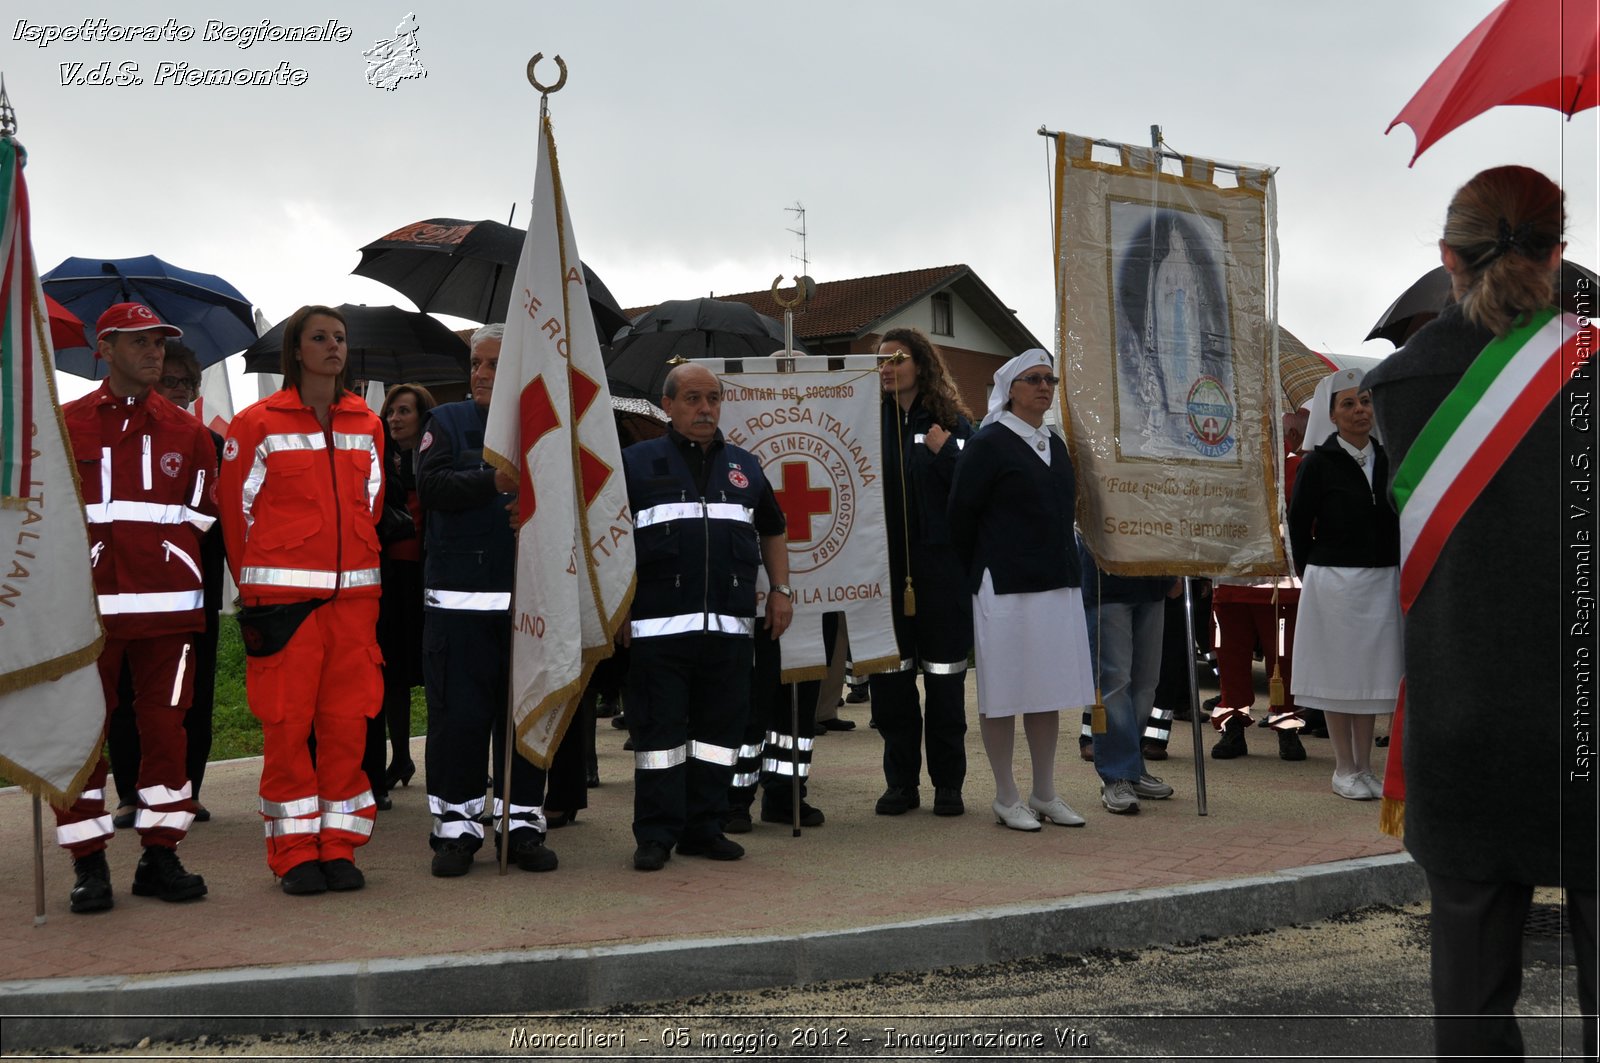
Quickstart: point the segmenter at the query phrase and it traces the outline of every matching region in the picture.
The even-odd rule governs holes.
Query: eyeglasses
[[[1016,382],[1032,387],[1043,383],[1053,388],[1060,382],[1060,378],[1054,375],[1035,373],[1017,377]]]
[[[162,387],[170,390],[185,389],[191,391],[198,391],[200,381],[184,376],[162,376],[159,382]]]

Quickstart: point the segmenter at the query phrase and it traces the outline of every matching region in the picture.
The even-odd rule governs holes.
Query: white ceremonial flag
[[[86,525],[66,430],[56,398],[49,332],[32,253],[28,202],[20,147],[10,138],[0,138],[0,208],[0,257],[4,263],[0,300],[0,772],[26,789],[62,806],[75,798],[98,755],[106,709],[96,665],[104,640],[96,605]]]
[[[827,670],[821,619],[826,612],[842,612],[847,618],[854,672],[859,676],[894,668],[900,661],[893,624],[879,424],[881,393],[874,355],[839,358],[746,358],[733,369],[722,359],[700,362],[720,375],[724,387],[721,424],[726,440],[755,454],[786,517],[790,584],[794,591],[794,621],[780,640],[782,679],[788,683],[822,678]],[[763,565],[757,588],[763,602],[770,581]]]
[[[535,763],[546,767],[596,663],[612,654],[612,641],[634,594],[635,562],[631,517],[605,371],[547,116],[540,123],[534,194],[528,231],[515,276],[485,440],[485,460],[519,477],[516,585],[512,605],[512,697],[519,750]]]

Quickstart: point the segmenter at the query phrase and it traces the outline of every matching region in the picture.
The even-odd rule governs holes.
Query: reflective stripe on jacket
[[[96,595],[109,637],[144,637],[204,630],[201,538],[215,520],[216,455],[209,432],[195,418],[152,391],[141,398],[116,398],[107,380],[95,392],[66,404],[63,410],[82,488]]]
[[[380,589],[377,521],[381,506],[383,434],[380,422],[359,397],[347,392],[332,407],[331,431],[325,431],[291,385],[244,410],[231,422],[218,480],[219,504],[229,563],[246,604],[264,604],[330,596],[377,597]]]

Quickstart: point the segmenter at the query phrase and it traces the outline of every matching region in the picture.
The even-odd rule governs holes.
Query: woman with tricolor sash
[[[1436,1046],[1439,1054],[1522,1056],[1523,1042],[1513,1014],[1521,983],[1522,934],[1535,886],[1564,886],[1577,963],[1586,1057],[1596,1051],[1596,794],[1591,701],[1596,629],[1574,594],[1593,595],[1594,494],[1595,440],[1586,402],[1593,391],[1593,290],[1583,317],[1555,310],[1555,282],[1563,250],[1564,194],[1536,170],[1511,166],[1482,171],[1456,193],[1447,211],[1440,249],[1457,300],[1366,377],[1395,467],[1389,488],[1400,522],[1406,672],[1401,714],[1385,780],[1385,826],[1398,827],[1402,805],[1405,845],[1427,876],[1430,892]]]

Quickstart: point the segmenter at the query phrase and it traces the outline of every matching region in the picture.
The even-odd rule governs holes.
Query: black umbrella
[[[407,225],[361,248],[362,259],[351,273],[383,282],[413,301],[424,312],[441,313],[485,323],[505,321],[515,270],[527,233],[522,229],[489,220],[471,221],[449,218],[433,218]],[[581,265],[599,340],[603,346],[628,320],[612,295],[588,264]]]
[[[346,320],[349,355],[347,375],[350,379],[376,380],[389,384],[406,382],[423,383],[458,382],[466,378],[471,352],[466,343],[442,323],[427,315],[394,307],[344,304],[337,308]],[[272,328],[244,351],[245,372],[280,372],[285,321]]]
[[[1418,329],[1438,315],[1451,300],[1451,277],[1442,265],[1425,274],[1400,295],[1378,320],[1366,339],[1387,339],[1397,347],[1402,346]],[[1595,273],[1575,262],[1563,259],[1560,286],[1560,304],[1568,312],[1593,314],[1592,294],[1598,281]],[[1583,297],[1583,306],[1578,305],[1580,293]]]
[[[130,301],[142,303],[152,309],[163,321],[184,330],[183,342],[194,351],[202,368],[241,350],[257,338],[250,301],[221,277],[176,267],[153,255],[119,260],[69,258],[40,277],[43,290],[92,329],[99,316],[113,304]],[[57,351],[56,367],[90,379],[104,379],[110,368],[95,357],[93,345]]]
[[[783,324],[740,302],[702,298],[662,302],[616,335],[606,359],[607,378],[623,395],[634,394],[659,399],[672,358],[692,359],[711,358],[733,359],[770,356],[784,349]],[[797,341],[795,350],[805,353]]]

